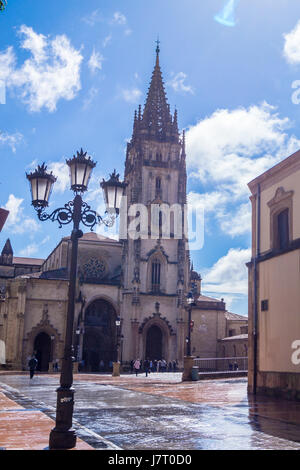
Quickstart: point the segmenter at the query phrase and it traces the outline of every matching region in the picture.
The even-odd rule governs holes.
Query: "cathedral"
[[[182,215],[186,204],[186,168],[185,135],[178,132],[177,111],[171,114],[164,87],[159,60],[159,47],[156,49],[156,61],[144,109],[140,107],[135,111],[132,137],[127,146],[125,169],[127,216],[126,224],[129,228],[136,213],[146,207],[146,227],[134,226],[139,236],[129,236],[128,232],[120,234],[119,241],[94,233],[87,233],[79,240],[77,289],[75,307],[74,340],[74,355],[82,370],[92,372],[111,369],[111,363],[118,360],[127,365],[134,358],[164,359],[168,362],[176,360],[181,368],[186,350],[186,340],[189,328],[185,296],[193,285],[198,299],[193,311],[200,319],[214,318],[211,324],[219,326],[207,350],[200,349],[204,357],[216,357],[218,353],[218,341],[227,336],[229,320],[243,326],[247,323],[245,318],[232,314],[229,318],[224,302],[201,296],[200,276],[191,269],[188,242],[183,230],[181,238],[177,236],[178,219],[171,215],[170,236],[164,237],[161,217],[153,233],[150,214],[152,205],[182,208]],[[0,357],[7,367],[20,370],[26,368],[28,359],[34,351],[38,360],[38,370],[43,371],[51,370],[52,363],[62,358],[66,324],[68,281],[70,269],[71,239],[65,236],[46,259],[15,258],[9,240],[5,243],[0,260]],[[198,354],[197,337],[194,331],[194,354]],[[199,323],[199,332],[207,331]]]

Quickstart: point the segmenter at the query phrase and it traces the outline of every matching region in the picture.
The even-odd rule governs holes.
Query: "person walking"
[[[136,375],[137,377],[140,370],[141,364],[141,363],[139,359],[136,359],[134,363],[134,367]]]
[[[28,363],[30,374],[30,379],[33,379],[38,362],[34,355],[33,355],[29,361]]]
[[[144,370],[147,378],[149,372],[150,375],[150,362],[147,358],[144,362]]]

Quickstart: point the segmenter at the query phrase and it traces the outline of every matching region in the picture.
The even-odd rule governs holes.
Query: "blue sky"
[[[6,84],[6,103],[0,105],[0,154],[3,162],[0,180],[0,206],[11,209],[10,217],[0,236],[0,246],[10,237],[16,256],[45,257],[62,237],[69,233],[70,227],[59,230],[55,224],[38,222],[31,204],[29,189],[25,175],[36,163],[45,161],[59,177],[51,199],[51,207],[55,208],[71,199],[63,161],[82,147],[98,161],[87,197],[93,207],[103,208],[98,182],[115,167],[123,175],[126,141],[131,136],[134,111],[139,104],[144,104],[155,60],[155,41],[159,35],[161,43],[160,61],[171,110],[178,109],[179,128],[187,131],[188,194],[190,203],[205,206],[205,241],[203,249],[191,252],[194,266],[202,274],[204,291],[210,295],[224,298],[232,312],[247,314],[247,271],[244,264],[250,259],[250,209],[247,182],[300,147],[299,108],[296,81],[300,79],[300,7],[299,0],[185,0],[147,1],[143,0],[87,1],[70,0],[46,2],[9,0],[5,12],[0,13],[0,90]],[[215,20],[215,16],[222,13],[224,7],[230,7],[233,26],[226,26]]]

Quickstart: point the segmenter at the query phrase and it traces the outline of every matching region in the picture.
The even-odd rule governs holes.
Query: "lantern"
[[[37,169],[33,173],[25,174],[30,183],[31,187],[32,201],[32,205],[36,208],[44,208],[48,206],[50,195],[52,191],[53,185],[57,178],[52,173],[47,173],[47,167],[44,162],[41,166],[38,165]]]
[[[114,172],[110,175],[110,179],[107,181],[103,180],[100,185],[103,190],[104,194],[104,198],[106,206],[107,212],[112,213],[110,212],[115,212],[118,214],[121,206],[121,202],[125,187],[127,186],[127,184],[119,181],[119,174],[116,173],[115,169]]]
[[[75,192],[83,192],[87,191],[87,189],[92,170],[97,164],[92,160],[90,156],[87,157],[87,152],[84,153],[81,148],[81,151],[76,153],[78,154],[71,159],[65,161],[70,169],[71,189]]]

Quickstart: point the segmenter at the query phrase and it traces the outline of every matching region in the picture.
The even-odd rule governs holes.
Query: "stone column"
[[[192,368],[194,365],[194,357],[192,356],[185,356],[184,359],[184,368],[182,376],[182,381],[191,381],[192,379]]]
[[[176,359],[177,359],[179,363],[179,367],[183,367],[183,360],[185,349],[185,334],[184,336],[185,330],[185,323],[183,318],[178,318],[177,321],[177,355]]]
[[[137,319],[133,319],[131,320],[132,334],[132,346],[131,353],[132,351],[131,358],[132,360],[136,359],[138,354],[138,345],[139,335],[138,330],[139,326],[139,322]]]

